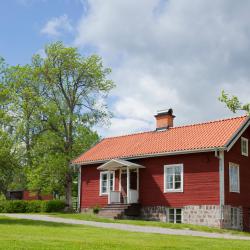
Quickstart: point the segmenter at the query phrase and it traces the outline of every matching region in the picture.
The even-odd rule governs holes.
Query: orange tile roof
[[[225,147],[232,137],[245,123],[248,119],[247,115],[239,117],[196,124],[170,128],[164,131],[152,131],[121,136],[105,138],[97,144],[74,160],[71,162],[75,164],[99,162],[117,158],[130,158],[151,155],[173,153],[182,151],[203,150]]]

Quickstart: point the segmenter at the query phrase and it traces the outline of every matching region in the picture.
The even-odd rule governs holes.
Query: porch
[[[123,160],[119,159],[113,159],[96,168],[99,170],[107,172],[107,178],[106,182],[108,199],[108,204],[134,204],[139,202],[139,169],[144,168],[144,166],[128,161]],[[111,185],[112,183],[112,178],[115,178],[113,173],[117,172],[118,170],[119,176],[119,189],[115,188],[115,185]]]

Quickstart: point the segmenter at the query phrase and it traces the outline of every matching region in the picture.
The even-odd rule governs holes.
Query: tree
[[[10,153],[15,152],[15,156],[21,156],[21,170],[16,174],[25,179],[27,187],[37,192],[48,192],[55,191],[59,193],[65,193],[67,203],[71,208],[71,196],[73,169],[70,165],[71,160],[100,139],[93,129],[94,125],[108,122],[110,114],[105,103],[106,98],[109,92],[114,86],[113,82],[107,78],[111,70],[103,66],[101,58],[95,55],[82,57],[76,48],[66,47],[59,41],[46,46],[45,51],[46,55],[43,59],[40,55],[34,55],[32,63],[22,66],[6,66],[3,60],[0,60],[0,125],[4,128],[5,136],[10,139],[8,148]],[[1,154],[8,156],[7,151]]]
[[[18,160],[16,152],[15,145],[13,141],[8,135],[9,134],[1,130],[0,131],[0,182],[0,194],[3,194],[7,199],[7,193],[8,189],[12,182],[14,178],[15,174],[18,169]]]
[[[94,55],[87,57],[82,57],[76,48],[65,47],[60,41],[46,46],[45,51],[46,55],[44,59],[37,55],[33,58],[33,63],[35,67],[34,71],[41,84],[43,103],[41,107],[42,113],[42,126],[44,131],[50,131],[56,139],[56,143],[59,150],[58,152],[62,161],[56,163],[61,170],[64,176],[64,184],[67,204],[71,208],[72,172],[72,168],[69,167],[71,160],[79,154],[79,144],[76,143],[85,138],[81,128],[86,128],[85,132],[95,124],[100,123],[107,122],[110,115],[104,102],[109,92],[114,86],[113,82],[107,78],[111,71],[109,68],[104,68],[100,57]],[[93,140],[96,141],[95,135]]]
[[[7,191],[13,179],[18,166],[17,156],[15,147],[14,138],[11,133],[11,127],[9,126],[10,118],[8,112],[7,106],[8,106],[9,93],[5,86],[4,82],[7,66],[5,63],[4,59],[0,57],[0,193],[7,197]]]
[[[220,101],[226,104],[226,105],[232,112],[237,113],[235,112],[240,110],[242,111],[246,111],[250,116],[250,103],[244,104],[243,104],[239,101],[238,97],[234,96],[235,95],[230,96],[223,90],[220,97],[219,98]]]

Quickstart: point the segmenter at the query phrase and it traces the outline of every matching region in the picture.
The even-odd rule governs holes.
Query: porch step
[[[128,204],[112,203],[114,204],[110,204],[103,208],[99,211],[99,216],[108,218],[119,219],[127,217],[138,217],[140,214],[140,204]]]

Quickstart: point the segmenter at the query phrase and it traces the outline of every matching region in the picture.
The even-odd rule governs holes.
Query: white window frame
[[[183,175],[184,177],[184,168],[183,164],[172,164],[170,165],[164,165],[164,193],[175,192],[183,192],[183,188],[184,180]],[[173,187],[172,189],[168,189],[167,186],[167,169],[171,168],[175,168],[176,167],[181,167],[181,187],[178,189],[176,189],[174,188],[175,180],[173,180]]]
[[[247,138],[241,137],[241,154],[244,156],[248,156],[249,154],[249,148],[248,150],[249,146],[249,143]],[[243,151],[243,143],[246,143],[246,152]]]
[[[179,224],[183,223],[183,209],[181,208],[168,208],[168,212],[167,221],[168,223]],[[181,222],[179,223],[176,222],[176,211],[177,209],[181,209]],[[174,211],[174,222],[170,222],[170,210],[173,209]]]
[[[236,207],[231,207],[231,227],[234,229],[238,229],[240,224],[240,209]],[[236,222],[234,219],[235,217],[234,217],[236,214]]]
[[[229,191],[235,193],[240,193],[240,166],[237,164],[230,162],[229,165]],[[233,190],[231,180],[232,176],[231,178],[231,173],[230,169],[232,168],[237,168],[237,172],[238,178],[237,177],[238,181],[237,179],[238,183],[238,188],[237,190]]]
[[[113,184],[112,191],[116,190],[115,189],[115,171],[104,171],[100,172],[99,188],[99,195],[101,196],[105,196],[109,194],[110,184],[110,176],[112,173],[113,177]],[[107,174],[107,192],[102,192],[102,184],[103,180],[102,176],[105,174]]]

